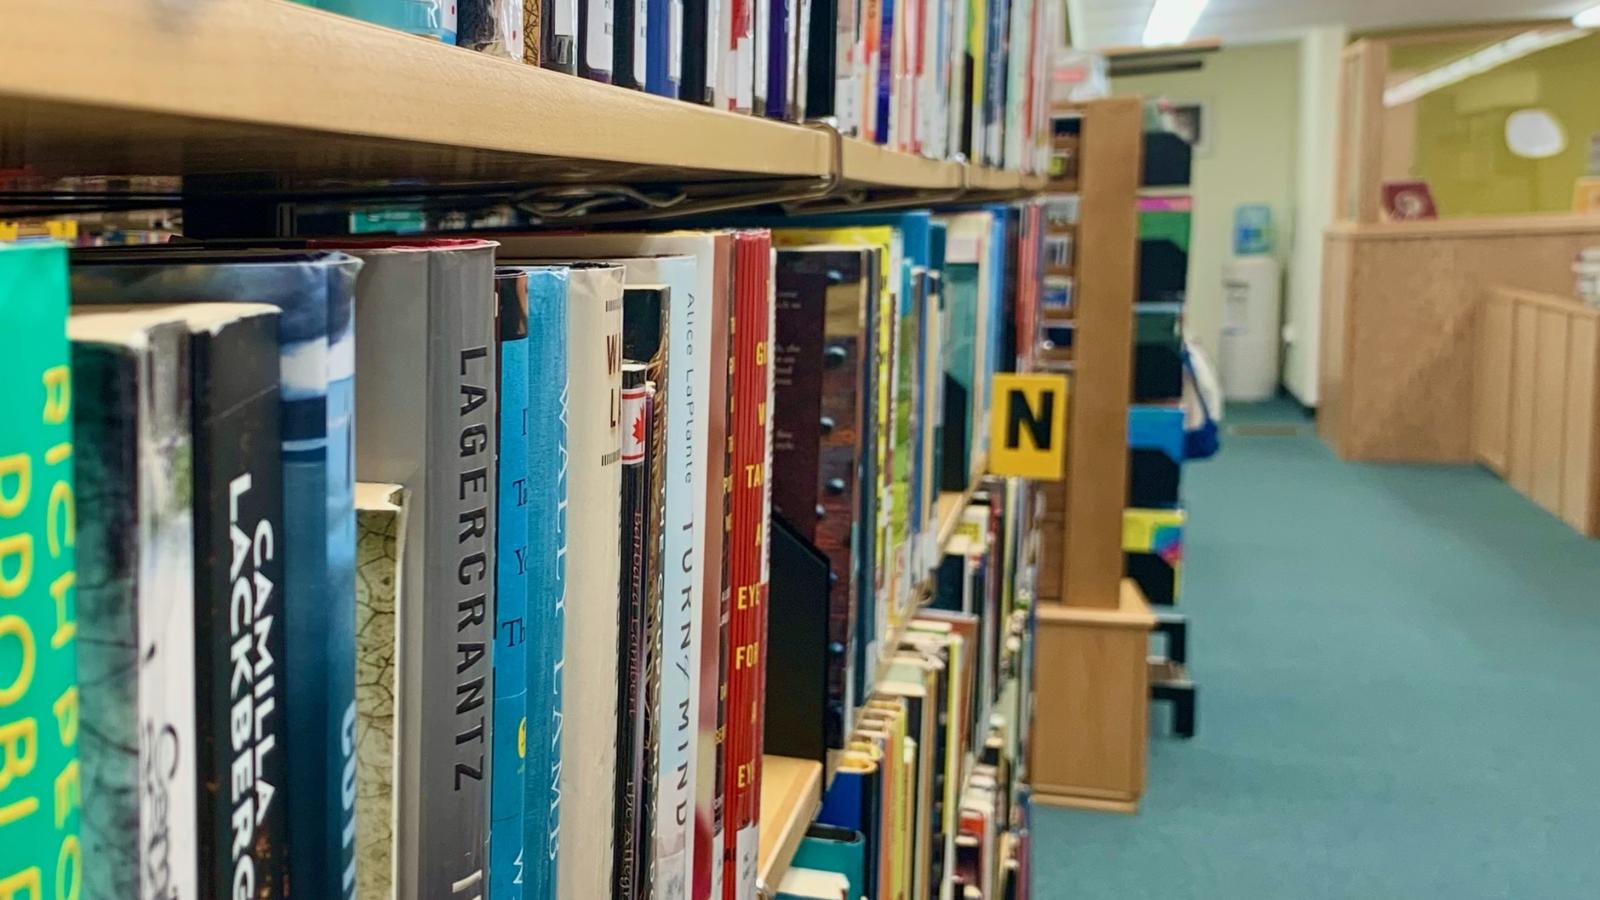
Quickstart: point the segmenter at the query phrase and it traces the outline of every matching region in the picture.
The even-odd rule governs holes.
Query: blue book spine
[[[894,30],[895,0],[882,0],[880,48],[876,103],[877,107],[874,142],[886,146],[890,140],[891,93],[894,77]]]
[[[650,93],[675,99],[679,97],[681,80],[683,33],[683,0],[648,0],[647,28],[648,50],[645,89]]]
[[[523,824],[522,893],[525,900],[555,900],[559,849],[564,617],[567,534],[568,270],[563,267],[528,268],[529,333],[526,344],[527,372],[527,549],[526,604],[529,646],[526,650],[526,715],[528,720]]]
[[[315,615],[326,677],[316,688],[323,692],[326,711],[325,749],[337,751],[323,756],[328,761],[325,776],[325,837],[329,863],[328,880],[338,879],[338,893],[329,895],[354,898],[356,885],[355,845],[356,719],[355,683],[356,679],[356,523],[354,501],[354,286],[360,263],[351,257],[345,265],[328,267],[327,300],[328,337],[325,469],[326,507],[324,527],[326,600]]]
[[[755,0],[769,4],[768,29],[769,38],[768,69],[767,73],[758,73],[758,76],[767,80],[765,116],[780,120],[787,118],[788,102],[788,84],[787,71],[790,64],[789,5],[799,0]]]
[[[494,677],[494,717],[488,859],[491,895],[502,900],[521,900],[523,893],[523,817],[525,786],[528,612],[529,454],[527,401],[529,384],[527,272],[516,269],[498,269],[495,276],[499,304],[499,439],[496,622],[493,653]]]

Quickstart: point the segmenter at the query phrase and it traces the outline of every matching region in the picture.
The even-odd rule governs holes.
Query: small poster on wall
[[[1390,221],[1415,221],[1434,220],[1438,218],[1438,210],[1429,184],[1422,180],[1400,180],[1383,183],[1384,210]]]

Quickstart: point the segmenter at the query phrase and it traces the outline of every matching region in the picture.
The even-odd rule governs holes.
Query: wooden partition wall
[[[1407,223],[1339,224],[1330,229],[1326,241],[1322,320],[1321,387],[1318,415],[1319,432],[1341,457],[1349,460],[1466,463],[1476,461],[1473,436],[1473,388],[1477,306],[1489,286],[1503,286],[1566,296],[1574,292],[1573,264],[1580,249],[1600,245],[1600,216],[1549,215]]]
[[[1473,436],[1476,459],[1506,479],[1512,486],[1581,533],[1600,538],[1600,311],[1572,298],[1499,287],[1486,292],[1477,319]]]

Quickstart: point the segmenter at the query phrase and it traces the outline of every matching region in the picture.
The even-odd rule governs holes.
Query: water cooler
[[[1236,209],[1233,257],[1223,267],[1224,314],[1219,357],[1219,375],[1227,401],[1259,401],[1274,397],[1280,382],[1282,314],[1282,269],[1272,253],[1271,207],[1246,205]]]

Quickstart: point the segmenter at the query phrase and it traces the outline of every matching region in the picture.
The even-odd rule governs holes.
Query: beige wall
[[[1324,240],[1325,230],[1334,221],[1338,138],[1338,98],[1341,54],[1348,36],[1343,26],[1312,28],[1302,41],[1299,80],[1299,133],[1297,150],[1295,222],[1288,250],[1290,257],[1285,307],[1284,387],[1303,404],[1311,408],[1319,404],[1319,366]]]
[[[1299,72],[1300,43],[1230,47],[1206,58],[1203,70],[1114,79],[1114,92],[1208,103],[1210,147],[1195,160],[1193,192],[1195,199],[1194,233],[1191,245],[1188,318],[1190,330],[1214,357],[1219,345],[1223,315],[1222,266],[1231,255],[1234,208],[1242,203],[1266,203],[1272,207],[1277,231],[1276,253],[1281,263],[1289,260],[1295,205],[1300,83]]]

